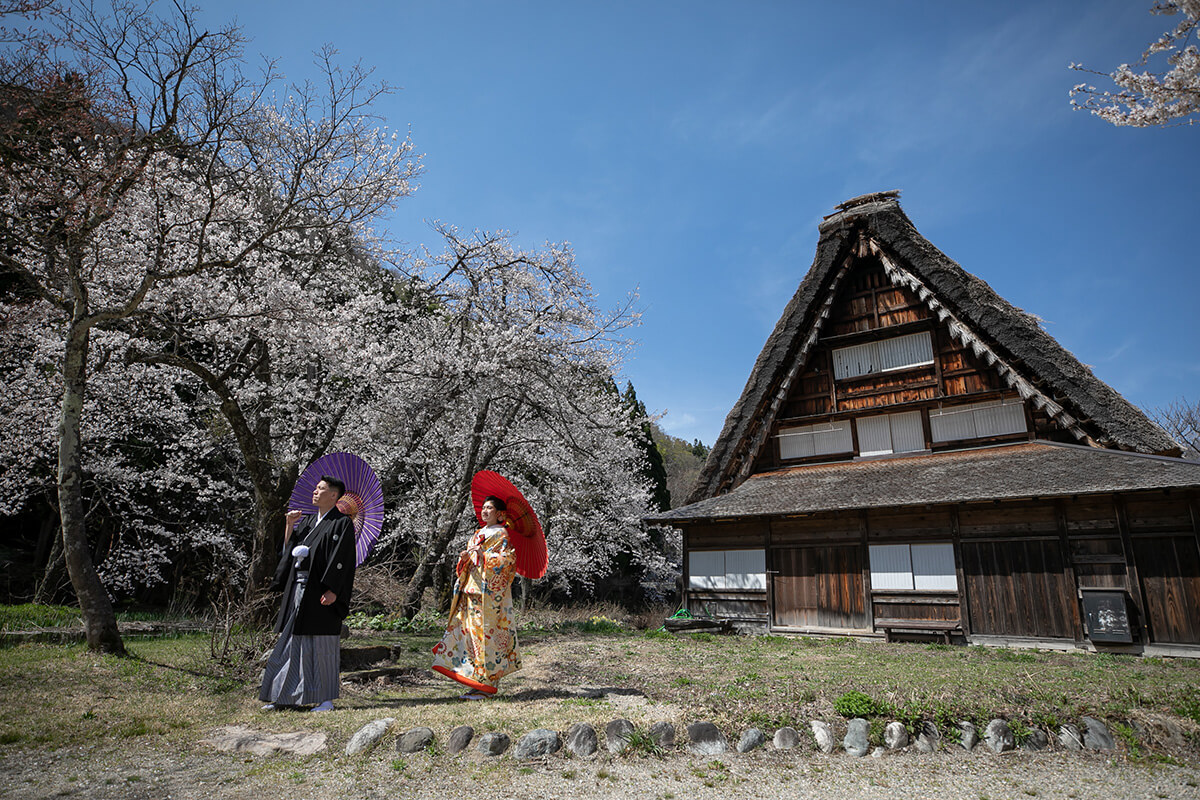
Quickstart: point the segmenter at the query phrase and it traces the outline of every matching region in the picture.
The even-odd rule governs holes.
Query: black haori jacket
[[[334,508],[315,526],[316,514],[305,515],[295,527],[285,547],[271,585],[274,590],[284,590],[284,597],[274,630],[282,633],[292,606],[291,600],[297,564],[290,553],[295,546],[305,543],[310,549],[309,554],[300,562],[300,569],[310,570],[293,629],[294,635],[339,635],[343,621],[348,614],[356,562],[355,533],[351,518]],[[329,606],[320,605],[320,597],[327,590],[334,592],[338,599]]]

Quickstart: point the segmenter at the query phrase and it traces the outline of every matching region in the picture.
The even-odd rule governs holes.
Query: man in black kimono
[[[355,532],[352,520],[336,508],[337,501],[345,492],[344,482],[324,475],[312,495],[318,513],[305,515],[300,510],[287,513],[283,554],[270,588],[285,591],[275,628],[280,637],[266,664],[260,694],[265,709],[317,704],[313,711],[333,711],[332,700],[340,695],[340,635],[343,621],[348,614],[356,561]]]

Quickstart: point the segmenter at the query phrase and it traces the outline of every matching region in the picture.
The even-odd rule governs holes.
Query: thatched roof
[[[688,500],[690,504],[732,489],[746,478],[790,382],[818,336],[849,255],[866,250],[880,259],[893,282],[909,287],[949,329],[951,333],[999,372],[1009,385],[1085,444],[1144,453],[1179,454],[1178,445],[1149,418],[1091,372],[1041,327],[1036,318],[1004,301],[988,284],[969,273],[921,236],[898,204],[896,192],[883,192],[849,200],[822,222],[814,261],[759,355],[740,399],[731,411]]]
[[[1022,499],[1063,497],[1161,489],[1200,489],[1200,462],[1054,442],[1026,442],[1017,444],[931,454],[807,465],[754,475],[732,491],[648,518],[647,522],[670,523],[727,518],[766,517],[780,515]]]

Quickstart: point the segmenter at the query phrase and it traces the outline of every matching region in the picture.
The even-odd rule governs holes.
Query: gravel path
[[[140,746],[135,750],[107,745],[46,752],[11,750],[0,755],[0,797],[21,800],[47,798],[87,798],[91,800],[245,800],[277,800],[301,798],[316,800],[394,800],[399,797],[443,800],[467,790],[470,796],[501,796],[525,799],[576,798],[630,798],[703,800],[801,798],[972,798],[1031,798],[1200,798],[1200,768],[1155,764],[1132,764],[1114,755],[1016,752],[998,756],[981,749],[970,753],[952,748],[933,754],[904,752],[873,759],[766,748],[749,754],[699,757],[678,753],[662,758],[596,756],[591,759],[555,757],[520,763],[507,756],[487,759],[475,753],[454,756],[421,754],[400,757],[387,745],[360,757],[254,756],[213,752],[201,746],[186,751]]]

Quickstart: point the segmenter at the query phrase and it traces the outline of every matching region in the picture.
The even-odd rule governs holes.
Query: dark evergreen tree
[[[651,510],[666,511],[671,508],[671,495],[667,488],[667,475],[662,455],[654,441],[652,433],[652,424],[644,405],[637,397],[635,389],[630,381],[627,385],[622,397],[627,409],[638,425],[639,435],[635,444],[645,455],[641,468],[641,472],[653,487],[650,501]]]

